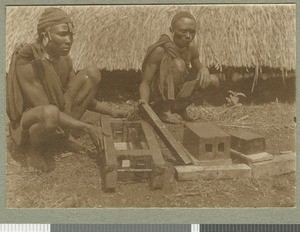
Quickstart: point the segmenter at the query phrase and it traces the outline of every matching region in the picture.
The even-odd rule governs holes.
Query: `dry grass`
[[[119,183],[115,194],[105,194],[101,188],[100,168],[98,155],[87,156],[70,153],[61,153],[64,151],[53,151],[55,169],[49,173],[38,174],[34,172],[29,172],[27,166],[16,160],[16,150],[7,134],[7,172],[6,176],[7,182],[7,207],[25,208],[29,207],[46,208],[50,207],[57,208],[69,208],[73,207],[94,208],[119,207],[185,207],[189,208],[224,207],[295,207],[295,173],[274,177],[267,177],[263,179],[203,180],[180,182],[176,181],[174,175],[174,162],[165,158],[173,156],[158,138],[158,141],[167,164],[165,181],[163,190],[151,191],[148,182],[124,184]],[[253,127],[255,131],[259,132],[266,136],[267,151],[276,155],[279,151],[295,149],[295,127],[293,119],[295,112],[295,105],[279,103],[270,103],[272,104],[242,106],[223,111],[227,108],[217,107],[201,107],[191,106],[188,111],[189,115],[194,115],[197,120],[213,122],[219,125],[232,124],[230,125]],[[181,141],[183,129],[181,125],[168,125],[168,128],[177,139]],[[99,123],[99,115],[88,111],[82,120],[92,123]],[[112,106],[132,110],[134,106],[129,103],[118,105],[114,103],[108,103]],[[85,135],[80,141],[88,146],[92,144]]]
[[[195,120],[215,123],[222,127],[239,127],[264,133],[272,133],[290,129],[294,130],[296,125],[294,121],[294,117],[296,116],[296,109],[294,104],[290,104],[273,102],[273,103],[259,105],[245,106],[244,105],[231,107],[217,107],[189,106],[188,111],[188,115]]]
[[[147,47],[156,41],[162,33],[168,32],[171,19],[175,13],[181,10],[188,10],[195,16],[197,23],[197,34],[195,40],[199,48],[201,62],[208,66],[215,65],[255,67],[266,66],[288,70],[295,69],[296,59],[295,44],[296,40],[295,31],[295,5],[265,4],[261,5],[201,5],[179,6],[142,6],[138,5],[132,6],[71,6],[61,7],[72,16],[75,26],[75,33],[74,44],[70,54],[74,60],[75,69],[80,69],[92,63],[96,64],[100,69],[117,70],[140,69]],[[40,15],[45,7],[21,7],[7,7],[6,12],[6,60],[7,68],[10,61],[10,57],[16,44],[23,42],[33,42],[36,37],[36,26]]]

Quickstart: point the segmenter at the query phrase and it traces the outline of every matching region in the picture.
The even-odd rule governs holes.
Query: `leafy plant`
[[[230,91],[227,92],[230,93],[229,97],[226,97],[227,104],[225,105],[230,106],[241,105],[241,103],[239,103],[240,97],[246,97],[246,95],[242,93],[238,92],[234,92],[230,90]]]

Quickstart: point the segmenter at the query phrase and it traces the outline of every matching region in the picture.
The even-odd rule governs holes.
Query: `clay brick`
[[[290,154],[285,154],[275,155],[273,160],[254,163],[248,162],[248,165],[251,167],[252,171],[252,177],[255,178],[261,178],[267,176],[274,176],[295,172],[296,168],[296,154],[294,153],[288,153]]]
[[[197,160],[194,162],[193,161],[193,165],[200,166],[213,166],[224,165],[228,165],[232,164],[232,160],[230,159],[221,159],[217,160],[205,160],[201,161]]]
[[[247,178],[251,177],[251,169],[248,165],[244,164],[232,164],[230,165],[208,166],[196,166],[192,165],[184,166],[175,166],[176,176],[179,181],[196,180],[200,178],[205,179],[228,179]]]
[[[239,152],[232,150],[231,151],[231,155],[233,159],[239,158],[240,159],[241,159],[243,163],[249,163],[247,162],[255,163],[265,161],[272,160],[274,156],[266,152],[256,153],[258,154],[245,155]]]
[[[185,123],[183,138],[183,145],[188,152],[196,158],[199,162],[211,161],[222,162],[222,160],[230,160],[230,136],[215,125],[210,123]]]
[[[242,153],[246,155],[254,154],[264,152],[266,151],[266,147],[265,138],[261,135],[247,131],[241,128],[232,128],[232,129],[228,131],[228,133],[231,137],[231,149],[235,150]]]

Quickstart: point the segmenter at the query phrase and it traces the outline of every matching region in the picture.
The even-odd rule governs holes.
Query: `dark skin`
[[[196,76],[199,72],[200,76],[200,81],[199,85],[203,88],[207,87],[209,83],[209,73],[207,68],[200,63],[199,56],[199,52],[197,47],[193,41],[196,31],[196,24],[193,19],[185,18],[181,18],[169,29],[173,35],[173,41],[182,57],[188,60],[188,54],[190,53],[191,70],[190,71]],[[159,67],[160,64],[165,53],[164,49],[161,47],[157,47],[150,55],[148,61],[145,66],[145,70],[142,77],[142,82],[140,86],[140,97],[142,102],[149,103],[150,87],[153,80],[155,73]]]
[[[51,27],[50,32],[45,34],[50,40],[49,44],[45,48],[46,52],[53,57],[57,58],[61,56],[67,56],[71,48],[73,41],[73,33],[69,29],[68,24],[61,24],[56,26]],[[91,111],[97,112],[110,115],[114,117],[123,117],[127,114],[122,111],[117,110],[113,111],[105,105],[94,99],[91,103],[87,109]],[[75,76],[74,70],[71,70],[68,76],[62,77],[64,79],[60,82],[64,83],[66,78],[70,80]],[[54,69],[60,68],[60,71],[62,73],[65,71],[61,69],[68,68],[58,64]],[[82,96],[78,99],[83,101],[86,96]]]
[[[190,60],[191,64],[191,70],[188,70],[196,77],[198,73],[199,83],[199,87],[205,88],[210,84],[209,76],[209,72],[207,68],[200,63],[199,57],[199,53],[198,49],[193,40],[195,36],[196,32],[196,24],[195,20],[188,18],[180,18],[170,29],[173,36],[172,38],[174,43],[182,58],[186,60]],[[150,94],[150,87],[153,80],[154,76],[160,65],[164,56],[165,52],[162,47],[157,47],[149,56],[148,61],[145,66],[139,91],[140,93],[140,103],[148,103]],[[163,114],[170,118],[171,114],[170,109],[170,104],[162,110]],[[190,54],[190,57],[187,55]]]
[[[31,166],[40,169],[44,169],[45,164],[39,155],[39,147],[43,147],[49,133],[45,133],[42,119],[43,111],[41,106],[46,106],[50,104],[44,89],[39,79],[35,75],[33,68],[29,60],[23,59],[19,59],[17,62],[16,72],[24,99],[24,105],[32,109],[25,113],[22,118],[22,125],[24,130],[29,130],[30,140],[31,145],[35,148],[32,155],[34,156],[34,161]],[[70,30],[67,24],[62,24],[51,27],[50,31],[43,34],[41,39],[46,43],[48,40],[48,44],[43,49],[51,56],[55,58],[62,58],[56,63],[52,63],[54,69],[58,75],[63,86],[67,87],[70,80],[76,78],[74,70],[69,70],[70,66],[66,65],[65,60],[71,48],[73,41],[73,34]],[[101,127],[89,124],[74,118],[67,114],[60,111],[58,116],[59,124],[62,128],[72,129],[83,132],[88,134],[98,150],[101,148],[102,140],[102,132]],[[117,111],[114,112],[109,108],[95,99],[92,99],[86,109],[93,111],[114,116],[124,116],[125,112]],[[80,95],[81,91],[79,89],[77,98],[74,99],[79,102],[85,100],[86,96]],[[92,82],[87,82],[87,84],[81,88],[89,88]]]

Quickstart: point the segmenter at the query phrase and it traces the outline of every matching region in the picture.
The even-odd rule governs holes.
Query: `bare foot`
[[[175,124],[180,124],[182,123],[182,119],[181,121],[178,117],[175,116],[177,115],[170,113],[172,112],[163,112],[165,113],[160,113],[162,114],[158,115],[162,122],[166,123]]]
[[[31,167],[40,171],[44,171],[43,172],[47,171],[48,167],[46,160],[44,156],[44,152],[38,149],[30,148],[29,151],[27,155],[27,164]]]

